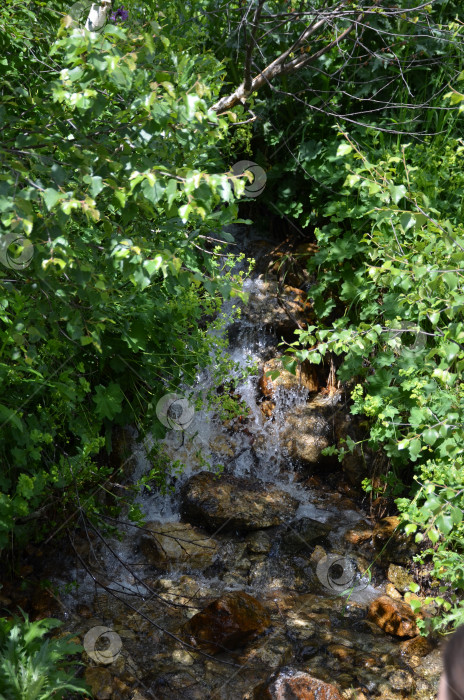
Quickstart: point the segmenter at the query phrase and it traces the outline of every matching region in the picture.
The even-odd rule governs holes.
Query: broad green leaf
[[[53,188],[47,188],[43,193],[43,198],[49,212],[54,206],[57,202],[65,196],[61,193]]]
[[[352,146],[347,143],[343,143],[338,146],[337,152],[336,156],[344,156],[348,154],[352,151]]]
[[[390,184],[389,189],[390,193],[392,197],[393,203],[398,204],[401,199],[405,196],[407,191],[404,185],[395,186]]]

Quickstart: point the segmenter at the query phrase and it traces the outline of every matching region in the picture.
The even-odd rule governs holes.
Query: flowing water
[[[109,538],[105,544],[91,532],[90,545],[84,548],[88,563],[87,571],[79,563],[56,582],[75,580],[79,587],[63,596],[69,629],[82,636],[94,628],[109,627],[121,642],[112,664],[99,667],[111,673],[113,697],[118,697],[114,684],[138,689],[144,698],[211,698],[239,700],[252,697],[253,688],[279,668],[303,671],[337,685],[345,698],[384,698],[415,697],[430,700],[434,697],[439,668],[438,653],[432,650],[424,664],[420,654],[407,653],[398,638],[386,634],[365,618],[369,604],[385,592],[385,567],[377,566],[376,551],[348,544],[344,534],[359,522],[370,523],[357,503],[324,486],[324,478],[311,479],[314,470],[300,465],[283,443],[288,417],[310,406],[313,432],[322,434],[332,416],[345,410],[341,392],[311,394],[301,385],[274,391],[272,412],[263,413],[259,379],[263,363],[277,355],[280,340],[271,319],[276,318],[277,299],[269,293],[269,279],[257,270],[244,284],[251,301],[238,321],[232,314],[233,301],[223,305],[230,355],[236,366],[230,377],[239,380],[234,392],[247,407],[242,416],[225,419],[206,406],[195,412],[186,430],[169,430],[163,445],[170,458],[183,464],[183,472],[172,477],[168,493],[145,489],[137,498],[148,522],[167,524],[184,522],[181,499],[182,486],[197,472],[221,467],[226,475],[259,482],[263,494],[273,486],[295,498],[299,503],[283,517],[280,525],[251,532],[230,532],[225,528],[207,532],[217,546],[215,557],[198,567],[183,561],[153,563],[140,541],[144,533],[129,524],[119,526],[124,539]],[[273,625],[264,637],[245,648],[211,657],[193,653],[179,641],[184,623],[210,601],[234,589],[248,592],[269,607]],[[134,480],[151,470],[150,439],[140,444],[133,433]],[[274,242],[257,243],[249,233],[241,242],[246,253],[267,255]],[[215,384],[207,370],[199,375],[188,404],[193,407],[195,395],[203,394]],[[243,369],[255,366],[259,371],[243,377]]]

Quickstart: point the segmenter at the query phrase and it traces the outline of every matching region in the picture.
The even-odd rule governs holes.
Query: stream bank
[[[341,463],[320,453],[326,447],[339,444],[347,434],[355,437],[361,426],[349,412],[345,392],[330,379],[331,367],[302,367],[295,377],[281,367],[279,342],[292,339],[294,329],[314,319],[306,297],[312,281],[304,271],[304,258],[315,250],[312,243],[301,242],[282,276],[283,266],[273,263],[280,253],[278,243],[250,235],[242,236],[243,251],[257,259],[256,270],[244,285],[250,301],[227,326],[230,354],[238,368],[236,393],[244,404],[243,414],[225,418],[206,408],[196,411],[185,430],[170,430],[163,445],[170,460],[184,464],[167,494],[145,489],[138,499],[148,519],[143,529],[121,523],[124,539],[104,538],[91,530],[75,535],[73,559],[48,562],[48,577],[61,588],[59,615],[85,646],[86,677],[97,700],[201,699],[258,700],[262,698],[389,699],[414,697],[423,700],[435,699],[441,667],[440,649],[420,637],[407,598],[411,543],[395,535],[396,519],[389,516],[375,523],[364,508],[359,485],[368,467],[358,452]],[[132,434],[130,470],[132,480],[149,471],[148,444],[137,443]],[[38,595],[43,607],[36,615],[56,614],[56,600]],[[207,371],[198,377],[198,391],[213,386]],[[243,369],[255,362],[259,372],[243,377]],[[223,307],[225,317],[231,315],[232,301]],[[266,376],[277,369],[279,377]]]

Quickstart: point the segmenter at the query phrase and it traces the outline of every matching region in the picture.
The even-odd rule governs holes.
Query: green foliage
[[[0,618],[0,696],[6,700],[48,700],[52,698],[62,698],[71,693],[85,695],[89,692],[84,682],[75,679],[72,667],[76,665],[68,658],[83,651],[82,647],[66,638],[46,640],[47,633],[63,624],[58,620],[52,618],[31,622],[25,613],[23,619],[15,617],[10,619]]]
[[[188,51],[183,37],[177,40],[172,19],[153,10],[133,14],[127,26],[108,23],[101,32],[91,33],[75,27],[63,6],[54,12],[33,1],[20,4],[11,1],[1,17],[10,38],[5,60],[8,79],[2,84],[0,162],[0,220],[3,242],[0,278],[4,293],[0,305],[0,420],[3,428],[0,440],[0,548],[6,547],[12,530],[18,539],[43,535],[45,528],[58,524],[65,510],[75,510],[76,495],[88,491],[90,496],[80,501],[89,514],[98,515],[98,485],[114,476],[108,462],[113,424],[136,423],[141,435],[150,430],[158,439],[165,433],[155,413],[158,400],[169,391],[194,382],[198,369],[212,363],[224,368],[223,343],[207,331],[225,323],[217,316],[222,299],[241,295],[242,275],[232,271],[237,259],[223,252],[231,235],[223,233],[224,225],[237,220],[236,196],[244,190],[243,178],[229,177],[220,146],[226,143],[229,121],[209,110],[222,84],[223,68],[211,54],[198,52],[193,34]],[[53,506],[54,516],[31,530],[30,523]]]
[[[433,622],[421,623],[436,628],[462,620],[463,563],[464,547],[462,524],[464,386],[460,379],[464,364],[464,326],[462,320],[464,265],[464,230],[462,224],[462,171],[460,163],[464,150],[459,140],[429,140],[425,146],[410,144],[375,152],[371,146],[368,158],[348,134],[330,158],[338,164],[339,196],[328,201],[324,212],[328,222],[315,231],[320,249],[310,261],[310,270],[317,273],[317,282],[309,292],[322,325],[298,332],[299,341],[288,349],[299,360],[317,361],[330,352],[343,358],[337,374],[342,381],[351,382],[352,412],[366,415],[370,420],[369,446],[374,450],[383,449],[393,468],[387,479],[391,495],[399,495],[402,483],[411,483],[413,474],[412,499],[404,498],[397,500],[410,534],[418,529],[417,542],[427,536],[432,545],[421,554],[422,558],[433,555],[434,576],[447,584],[447,596],[437,597],[445,613]]]

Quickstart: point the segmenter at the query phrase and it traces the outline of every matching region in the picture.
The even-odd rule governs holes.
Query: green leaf
[[[167,198],[167,203],[170,208],[177,195],[177,181],[174,179],[170,179],[167,186],[166,187],[165,194]]]
[[[429,445],[434,445],[435,443],[439,438],[439,433],[437,429],[433,428],[429,428],[422,433],[422,439]]]
[[[152,204],[156,204],[160,200],[163,195],[165,188],[161,183],[157,181],[151,186],[148,180],[149,179],[145,179],[142,185],[142,190],[145,196]]]
[[[443,279],[445,283],[449,288],[451,290],[453,290],[458,286],[459,280],[458,276],[454,273],[450,272],[448,272],[443,275]]]
[[[395,186],[390,184],[389,189],[390,193],[392,197],[393,203],[398,204],[401,199],[405,196],[407,191],[404,185]]]
[[[413,439],[409,444],[409,453],[412,461],[416,461],[418,456],[420,453],[422,448],[422,444],[420,440],[418,439]]]
[[[13,426],[22,433],[24,430],[23,424],[16,411],[5,406],[0,403],[0,427],[4,430],[8,430],[9,426]]]
[[[122,402],[124,398],[124,395],[119,385],[115,383],[111,383],[106,387],[102,385],[95,386],[95,396],[92,398],[96,405],[96,409],[97,415],[101,418],[105,418],[111,421],[122,409]]]
[[[64,197],[65,195],[56,190],[52,188],[47,188],[43,193],[43,198],[48,210],[50,211],[58,201]]]
[[[338,147],[336,155],[339,156],[344,156],[348,154],[352,151],[352,146],[347,143],[343,143],[338,146]]]
[[[453,522],[451,516],[442,514],[437,517],[436,521],[436,526],[443,535],[448,535],[453,528]]]
[[[417,524],[413,523],[408,523],[405,528],[405,533],[408,535],[410,535],[416,532],[417,530]]]
[[[84,176],[83,180],[90,185],[90,192],[93,198],[94,198],[100,193],[104,186],[101,176]]]
[[[403,214],[400,218],[400,222],[404,232],[407,232],[410,228],[414,226],[416,222],[416,218],[413,214],[408,212],[408,213]]]

